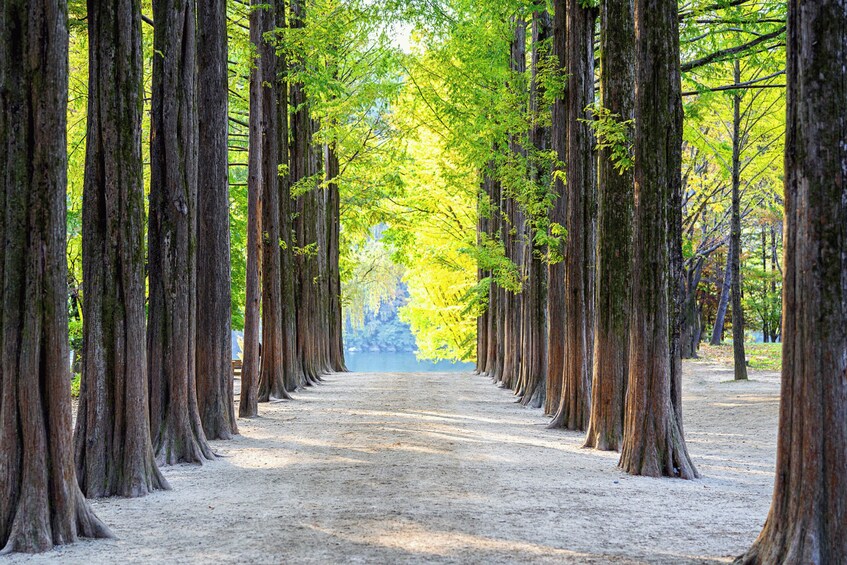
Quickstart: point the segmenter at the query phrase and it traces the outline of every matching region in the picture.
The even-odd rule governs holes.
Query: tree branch
[[[680,66],[683,73],[716,61],[724,57],[734,55],[740,53],[767,41],[778,37],[784,33],[786,29],[784,25],[774,32],[763,35],[747,43],[737,46],[717,51],[699,59],[687,62]]]

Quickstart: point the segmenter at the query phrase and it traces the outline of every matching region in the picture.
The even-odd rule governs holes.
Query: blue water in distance
[[[473,363],[453,363],[449,361],[443,361],[435,362],[418,360],[414,353],[402,352],[345,352],[345,359],[348,370],[355,372],[385,373],[390,372],[466,372],[473,371],[475,367]]]

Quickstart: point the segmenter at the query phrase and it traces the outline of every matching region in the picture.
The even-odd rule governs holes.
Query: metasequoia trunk
[[[565,343],[565,266],[561,258],[566,242],[562,241],[558,248],[548,251],[549,264],[548,269],[547,312],[547,364],[545,414],[552,415],[556,413],[560,405],[564,367]],[[552,147],[562,168],[567,160],[567,119],[568,93],[566,84],[565,89],[555,100],[552,106]],[[553,55],[559,72],[565,72],[567,57],[567,0],[554,0],[553,29]],[[567,220],[566,186],[559,175],[554,180],[555,199],[549,213],[549,220],[555,226],[565,227]]]
[[[487,319],[488,325],[487,329],[486,374],[496,383],[499,379],[501,369],[499,352],[502,341],[502,311],[501,290],[494,281],[494,273],[490,273],[492,277],[489,287],[489,301]],[[499,203],[501,190],[501,184],[493,177],[494,171],[494,164],[490,162],[484,181],[490,216],[486,221],[488,228],[488,234],[492,237],[499,237],[501,226]]]
[[[61,0],[1,0],[0,5],[0,139],[0,235],[5,243],[0,248],[0,274],[2,278],[0,326],[0,507],[0,553],[45,551],[56,545],[71,543],[82,537],[111,537],[109,530],[94,516],[77,483],[73,456],[68,339],[66,236],[66,120],[68,85],[68,46],[67,5]]]
[[[340,259],[340,203],[339,186],[337,180],[340,173],[340,166],[334,142],[326,145],[325,164],[327,210],[327,219],[328,237],[327,246],[328,268],[328,314],[329,318],[328,339],[331,369],[336,372],[347,372],[344,356],[343,337],[343,323],[341,303],[341,280],[339,263]]]
[[[136,497],[169,487],[155,463],[150,432],[145,351],[144,217],[144,194],[141,131],[142,67],[140,6],[138,0],[107,0],[88,2],[89,90],[82,228],[84,337],[81,390],[74,442],[77,476],[81,490],[89,497],[119,496]]]
[[[777,238],[775,229],[773,222],[770,227],[771,244],[771,293],[776,294],[776,283],[774,279],[778,266]],[[781,338],[781,326],[782,318],[781,313],[778,321],[773,329],[772,339],[774,343],[778,342]],[[780,274],[782,274],[782,270],[780,268]],[[780,235],[780,241],[782,238]]]
[[[289,165],[289,118],[288,114],[289,102],[288,82],[286,76],[287,60],[283,51],[277,59],[278,72],[276,82],[278,154],[277,160],[280,165],[279,178],[280,249],[282,313],[283,356],[285,387],[290,393],[303,385],[304,379],[301,362],[297,349],[297,317],[296,310],[297,276],[295,269],[295,247],[293,205],[291,190],[291,175]],[[277,28],[283,28],[287,25],[286,10],[286,2],[278,1],[276,5]]]
[[[635,0],[636,35],[635,162],[634,176],[635,196],[632,296],[628,384],[620,465],[626,472],[639,475],[696,478],[697,473],[688,455],[680,423],[672,402],[671,382],[672,366],[669,322],[671,291],[669,276],[670,228],[669,207],[675,190],[680,181],[682,128],[677,5],[676,0]]]
[[[196,249],[198,149],[198,126],[196,78],[196,46],[195,25],[196,3],[192,0],[154,0],[154,49],[151,124],[151,184],[149,200],[148,250],[149,254],[149,320],[147,330],[147,361],[150,384],[150,418],[157,458],[162,464],[197,463],[214,458],[201,424],[197,401],[195,378],[196,298]]]
[[[631,279],[632,215],[634,202],[632,169],[617,170],[609,149],[600,152],[598,169],[599,209],[596,322],[590,421],[585,446],[605,450],[619,450],[623,430],[624,401],[628,369]],[[628,121],[634,118],[635,48],[634,5],[632,0],[603,2],[601,10],[601,104],[621,121]]]
[[[315,195],[317,205],[316,230],[317,256],[317,314],[316,327],[320,329],[316,332],[317,342],[318,365],[322,374],[332,372],[330,357],[330,343],[329,338],[331,330],[330,313],[329,226],[329,216],[328,203],[329,188],[325,185],[318,185]],[[321,145],[313,144],[312,151],[314,163],[312,174],[327,181],[325,157],[329,155]],[[313,133],[320,131],[320,121],[313,120]]]
[[[206,0],[198,3],[198,37],[202,47],[198,52],[198,87],[199,161],[198,180],[197,297],[196,366],[198,402],[202,425],[208,439],[227,439],[238,433],[234,410],[232,365],[230,242],[228,165],[228,102],[226,0]]]
[[[732,264],[731,278],[732,323],[734,362],[734,380],[747,380],[746,358],[744,344],[744,321],[741,292],[740,271],[741,239],[740,173],[741,167],[741,115],[740,108],[741,96],[737,93],[733,98],[732,162],[731,233],[730,260]],[[739,62],[735,60],[735,84],[740,83],[740,71]]]
[[[489,288],[488,302],[485,309],[477,319],[477,333],[476,364],[475,373],[486,375],[488,371],[487,361],[488,357],[489,333],[488,335],[492,304],[490,286]],[[490,180],[486,171],[483,175],[483,180],[480,185],[477,201],[477,245],[480,249],[488,235],[489,225],[489,220],[485,215],[485,211],[488,207],[488,203],[490,198],[489,189]],[[478,259],[477,280],[480,284],[486,277],[490,277],[491,273],[482,269],[479,265],[480,261]]]
[[[768,243],[766,226],[763,222],[760,227],[760,237],[762,268],[763,273],[767,272],[768,266]],[[770,343],[773,332],[768,315],[767,309],[766,309],[761,317],[762,321],[762,330],[764,343]],[[767,280],[763,280],[761,290],[763,298],[767,301],[767,297],[769,285]]]
[[[500,384],[503,388],[516,389],[522,360],[521,339],[521,312],[524,293],[510,290],[505,293],[503,313],[503,340],[500,346],[503,350],[503,363]],[[505,256],[517,267],[520,280],[524,281],[523,262],[525,239],[525,215],[518,204],[517,186],[505,186],[503,206],[503,215],[506,225],[503,230]],[[513,20],[514,30],[510,52],[510,67],[512,74],[508,87],[516,93],[524,88],[523,75],[526,71],[526,22],[521,15]],[[517,135],[510,135],[509,147],[513,167],[520,167],[524,162],[526,153]]]
[[[242,348],[242,365],[239,416],[250,418],[258,415],[258,388],[260,361],[260,303],[261,299],[260,276],[260,257],[262,249],[261,203],[264,175],[262,167],[264,116],[261,103],[263,86],[262,81],[261,64],[251,67],[250,84],[249,145],[248,166],[248,204],[245,319]],[[259,51],[262,38],[264,10],[260,8],[254,8],[250,15],[250,39]],[[254,0],[253,6],[260,4],[261,0]]]
[[[291,124],[290,168],[292,185],[297,187],[295,206],[296,215],[295,224],[296,237],[295,270],[297,274],[297,347],[304,378],[300,386],[318,383],[321,373],[319,358],[317,334],[322,328],[316,327],[319,318],[316,286],[317,270],[317,209],[316,188],[310,178],[314,168],[311,149],[312,143],[312,124],[304,85],[296,80],[290,83],[290,96],[292,109]],[[304,0],[291,0],[291,28],[298,29],[304,27],[305,9]],[[307,63],[301,55],[291,62],[294,71],[300,71]]]
[[[702,277],[702,269],[705,262],[705,257],[698,257],[694,263],[685,270],[683,277],[684,288],[680,314],[680,355],[682,359],[697,358],[702,330],[701,316],[702,310],[697,298],[697,289]]]
[[[565,247],[565,287],[564,291],[565,313],[565,345],[562,392],[558,411],[549,426],[577,430],[586,430],[590,413],[594,325],[595,248],[596,234],[595,141],[587,121],[591,119],[591,113],[585,109],[594,101],[594,54],[593,43],[596,8],[583,8],[579,1],[571,1],[567,11],[567,49],[568,89],[567,130],[568,134],[566,171],[567,175],[567,241]]]
[[[710,345],[721,345],[723,340],[723,331],[726,313],[729,303],[731,291],[732,272],[733,242],[731,237],[730,239],[729,246],[724,275],[724,279],[721,288],[721,293],[712,334],[710,341]]]
[[[526,277],[523,294],[522,329],[522,356],[519,390],[521,404],[540,408],[545,402],[546,352],[546,269],[543,262],[543,249],[534,244],[534,219],[528,213],[524,232],[525,244],[523,267]],[[550,128],[542,122],[544,88],[539,79],[540,65],[547,52],[545,47],[551,34],[552,26],[550,15],[546,12],[534,12],[532,22],[532,78],[530,86],[530,109],[532,121],[528,138],[534,151],[542,152],[550,150]],[[530,178],[536,191],[530,198],[534,205],[540,197],[541,184],[547,181],[549,174],[534,160],[530,160]]]
[[[739,562],[750,564],[791,563],[822,564],[847,563],[847,430],[847,260],[845,229],[847,222],[847,188],[842,181],[847,167],[847,120],[843,109],[847,93],[847,4],[844,0],[790,1],[788,10],[787,119],[785,158],[785,235],[783,293],[784,306],[782,387],[777,452],[777,470],[771,509],[761,534]]]
[[[260,402],[266,402],[272,399],[290,399],[285,383],[283,350],[282,289],[280,236],[279,148],[278,143],[280,139],[276,89],[279,85],[275,41],[268,36],[276,29],[277,15],[273,5],[260,8],[258,28],[261,35],[257,47],[258,57],[256,63],[261,82],[256,86],[261,89],[258,98],[259,108],[250,108],[261,113],[261,138],[260,165],[262,169],[262,198],[261,203],[262,231],[262,297],[261,301],[262,319],[262,343],[258,397]]]

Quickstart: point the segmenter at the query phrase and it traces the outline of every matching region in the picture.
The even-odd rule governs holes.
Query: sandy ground
[[[112,499],[93,502],[98,515],[114,529],[116,541],[85,541],[38,556],[15,556],[0,563],[318,563],[519,562],[582,563],[723,563],[744,550],[756,537],[768,510],[774,470],[779,375],[755,372],[748,383],[730,383],[731,371],[718,366],[686,363],[685,422],[690,452],[704,479],[692,481],[630,477],[616,469],[617,454],[580,449],[583,434],[545,429],[547,419],[538,411],[515,406],[511,392],[495,388],[487,378],[466,374],[356,374],[328,376],[324,386],[298,394],[295,402],[260,406],[262,418],[240,422],[241,437],[213,445],[223,457],[204,466],[174,466],[164,471],[174,489],[141,499]]]

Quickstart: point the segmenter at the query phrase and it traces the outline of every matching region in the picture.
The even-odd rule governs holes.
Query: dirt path
[[[297,395],[297,402],[259,406],[264,416],[252,422],[240,421],[242,435],[232,442],[215,442],[215,448],[226,457],[202,467],[180,466],[165,469],[174,491],[133,500],[115,499],[94,502],[98,514],[113,528],[118,540],[80,543],[39,556],[18,556],[0,561],[8,563],[151,563],[324,563],[471,562],[666,563],[726,561],[752,543],[767,513],[773,478],[778,381],[775,374],[754,374],[750,383],[725,382],[732,373],[714,366],[687,364],[685,388],[686,431],[692,456],[705,479],[694,481],[627,477],[616,469],[617,454],[581,450],[582,434],[547,430],[541,413],[514,405],[510,392],[495,388],[486,378],[463,374],[357,374],[328,376],[326,385]]]

